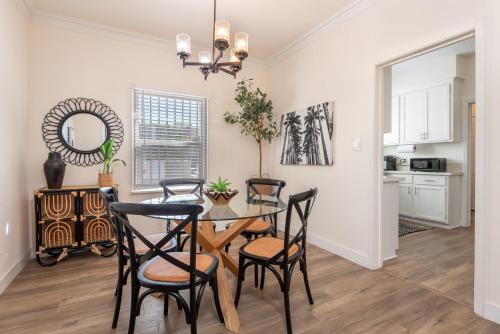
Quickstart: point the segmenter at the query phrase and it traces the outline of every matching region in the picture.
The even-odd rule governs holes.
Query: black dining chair
[[[152,293],[159,292],[165,294],[164,315],[168,315],[168,297],[173,297],[181,306],[185,313],[186,321],[190,325],[192,334],[197,334],[197,317],[205,287],[207,283],[212,286],[216,310],[221,323],[223,319],[217,288],[217,273],[218,259],[214,256],[207,254],[196,254],[197,226],[197,215],[203,212],[203,207],[198,205],[178,204],[149,204],[121,203],[117,202],[110,205],[111,212],[115,218],[119,230],[125,231],[124,237],[127,241],[130,254],[131,300],[129,325],[128,334],[134,334],[136,318],[140,313],[141,304],[145,298]],[[152,242],[136,229],[129,219],[130,216],[181,216],[185,217],[163,238],[157,242]],[[189,252],[174,252],[166,253],[162,251],[163,246],[174,238],[179,231],[185,228],[189,223],[191,227],[191,240]],[[136,240],[142,242],[148,247],[148,251],[141,255],[136,253]],[[187,302],[180,292],[184,290],[189,290],[189,299]],[[147,289],[140,294],[140,288]]]
[[[267,178],[252,178],[247,180],[246,179],[247,189],[247,199],[250,200],[258,195],[265,195],[280,198],[282,189],[286,186],[286,182],[282,180]],[[239,234],[243,236],[247,241],[271,234],[274,238],[277,234],[277,214],[269,216],[268,221],[263,218],[258,219],[250,225],[243,231]],[[258,287],[258,267],[256,264],[255,269],[255,287]],[[228,252],[231,244],[230,243],[225,247],[225,251]],[[228,224],[225,229],[227,229],[232,224]]]
[[[317,188],[290,196],[288,204],[285,225],[284,239],[271,236],[262,237],[251,241],[240,247],[239,254],[239,270],[237,288],[235,299],[235,305],[238,306],[242,287],[242,283],[245,279],[245,271],[248,266],[255,265],[260,265],[272,272],[277,279],[284,297],[285,310],[287,333],[292,334],[292,325],[290,311],[289,293],[292,274],[296,264],[298,262],[303,275],[304,282],[308,298],[310,304],[314,304],[309,284],[307,272],[306,249],[306,242],[308,219],[312,210],[317,193]],[[295,210],[302,226],[293,238],[290,234],[292,215]],[[275,266],[282,270],[282,275],[276,270]],[[263,282],[265,271],[263,271],[261,278]]]
[[[99,190],[100,197],[105,201],[107,207],[107,211],[117,243],[118,269],[118,275],[115,293],[115,309],[112,324],[112,328],[116,328],[119,317],[121,305],[123,286],[127,284],[128,277],[130,273],[130,267],[127,267],[130,257],[130,253],[128,244],[124,239],[124,231],[119,229],[115,218],[111,215],[110,206],[111,203],[118,202],[118,192],[116,188],[108,187],[104,187]],[[135,249],[137,256],[140,256],[146,253],[150,249],[140,240],[136,240]],[[156,233],[144,235],[146,238],[154,244],[165,237],[168,233]],[[171,252],[177,249],[176,239],[172,239],[162,247],[162,251],[167,252]]]
[[[183,194],[197,194],[201,197],[203,193],[203,186],[205,182],[203,179],[197,178],[173,178],[175,179],[162,180],[158,183],[162,188],[164,192],[164,196],[167,198],[174,195]],[[179,251],[183,251],[185,244],[189,240],[190,236],[183,229],[176,235],[176,239]],[[167,232],[171,230],[175,226],[175,221],[167,220]]]

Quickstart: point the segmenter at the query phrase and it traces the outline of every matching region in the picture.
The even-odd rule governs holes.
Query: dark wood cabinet
[[[57,190],[44,188],[35,190],[34,197],[36,228],[36,257],[39,264],[43,266],[50,266],[59,262],[72,253],[90,251],[101,256],[112,256],[116,251],[116,241],[111,223],[107,214],[106,204],[100,197],[98,192],[99,186],[67,186]]]

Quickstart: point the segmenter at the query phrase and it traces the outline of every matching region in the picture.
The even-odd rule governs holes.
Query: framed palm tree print
[[[334,117],[333,113],[334,109],[334,101],[328,101],[299,110],[283,114],[281,118],[280,128],[281,154],[280,163],[284,165],[332,165],[334,161],[333,157]]]

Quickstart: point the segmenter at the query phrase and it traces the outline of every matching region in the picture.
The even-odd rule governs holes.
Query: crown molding
[[[157,36],[139,33],[135,31],[120,28],[79,19],[73,17],[57,15],[37,10],[33,5],[30,0],[12,0],[31,19],[33,23],[66,29],[83,33],[88,33],[116,40],[135,43],[152,47],[169,48],[176,48],[176,43],[174,39],[161,38]],[[335,14],[298,38],[279,51],[266,59],[262,59],[250,57],[244,62],[254,68],[265,68],[270,66],[283,60],[286,56],[295,52],[302,47],[302,45],[316,36],[321,32],[335,25],[352,17],[364,9],[377,0],[353,0],[351,3]],[[199,51],[207,48],[199,45],[192,45],[193,50]]]
[[[346,20],[354,16],[377,0],[353,0],[351,3],[312,29],[293,41],[285,47],[271,56],[264,60],[265,66],[270,66],[283,60],[288,55],[300,49],[302,45],[316,36],[322,31],[327,29],[334,25]]]
[[[29,0],[12,0],[12,1],[19,10],[24,17],[29,20],[30,18],[31,20],[32,14],[33,14],[31,5],[25,2]]]

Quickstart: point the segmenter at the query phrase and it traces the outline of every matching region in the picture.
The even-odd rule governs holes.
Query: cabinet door
[[[396,145],[400,144],[399,143],[399,139],[400,133],[399,129],[400,125],[400,96],[392,97],[391,104],[391,133],[384,133],[384,146]]]
[[[427,115],[427,129],[424,133],[424,141],[447,141],[451,139],[450,127],[451,113],[451,88],[450,84],[445,84],[429,89],[427,92],[427,101],[428,106]]]
[[[400,127],[401,132],[400,141],[402,144],[418,143],[423,141],[423,133],[428,129],[426,128],[427,122],[427,91],[421,91],[417,92],[411,93],[402,96],[403,105],[402,106],[400,120],[401,118]]]
[[[414,217],[442,222],[446,224],[446,187],[434,186],[414,185],[413,210]]]
[[[413,187],[410,183],[409,185],[399,185],[399,214],[402,215],[409,216],[413,216],[412,200],[413,194]]]

